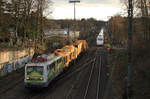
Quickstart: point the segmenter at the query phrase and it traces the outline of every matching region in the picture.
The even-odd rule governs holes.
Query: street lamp
[[[74,3],[74,21],[76,18],[76,11],[75,7],[76,3],[80,3],[80,0],[69,0],[69,3]]]
[[[76,19],[76,11],[75,7],[76,3],[80,3],[80,0],[69,0],[69,3],[73,3],[74,5],[74,23]],[[74,31],[74,40],[75,38],[75,29]]]

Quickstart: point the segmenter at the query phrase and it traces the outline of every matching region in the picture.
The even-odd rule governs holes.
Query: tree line
[[[150,62],[149,61],[150,53],[149,48],[150,50],[150,0],[134,0],[133,3],[133,10],[134,8],[133,14],[133,18],[132,43],[132,78],[131,76],[132,80],[131,83],[133,84],[132,89],[133,87],[132,94],[132,98],[138,99],[137,98],[149,99],[150,97],[149,93],[150,87],[146,86],[148,85],[146,84],[150,82],[149,76],[150,72],[149,67]],[[126,46],[127,48],[128,34],[128,17],[126,16],[117,15],[112,17],[111,17],[108,23],[110,38],[112,39],[112,43],[114,44],[116,43],[117,44],[121,42],[123,42]],[[116,71],[119,71],[119,73],[116,74],[119,75],[120,71],[121,71],[122,74],[123,72],[122,70],[124,69],[124,76],[118,76],[121,77],[121,79],[118,79],[117,83],[118,82],[124,83],[123,86],[118,85],[118,83],[115,84],[120,88],[126,86],[126,80],[127,74],[126,76],[127,70],[127,61],[125,65],[125,63],[124,67],[121,66],[122,62],[116,69]],[[125,1],[127,2],[124,2],[126,14],[127,16],[128,8],[128,0]],[[122,90],[122,92],[127,89],[121,88],[123,89],[119,89],[120,91],[120,93],[118,93],[119,91],[117,90],[118,97],[119,96],[120,96]],[[125,51],[124,57],[125,59],[123,60],[127,59],[127,54]],[[125,92],[123,95],[125,97],[122,99],[126,99],[126,91]]]
[[[150,0],[134,0],[133,5],[133,10],[134,8],[133,14],[134,18],[133,19],[133,43],[137,41],[141,41],[142,40],[148,42],[146,41],[150,41]],[[109,31],[113,42],[118,42],[116,43],[124,42],[122,43],[127,44],[128,30],[128,17],[122,16],[118,14],[118,15],[111,17],[109,21],[108,20],[109,26]],[[126,15],[128,11],[128,0],[126,0],[124,3],[125,11],[126,9]]]
[[[74,31],[74,30],[76,31],[80,31],[80,37],[83,39],[89,36],[90,33],[92,36],[92,31],[95,32],[93,31],[97,32],[95,33],[100,32],[101,27],[105,25],[105,21],[97,20],[93,18],[84,19],[84,18],[80,20],[75,20],[75,21],[71,19],[59,20],[54,20],[50,19],[52,20],[47,20],[46,27],[44,28],[49,29],[68,29],[69,27],[69,30]]]
[[[44,32],[43,34],[43,29],[46,18],[44,15],[44,14],[47,10],[47,9],[50,5],[52,2],[49,0],[0,0],[0,38],[2,41],[6,41],[6,40],[14,42],[20,41],[18,42],[29,40],[43,40]]]

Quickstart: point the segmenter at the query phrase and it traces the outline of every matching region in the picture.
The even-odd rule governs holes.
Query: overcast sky
[[[76,18],[80,19],[85,18],[91,18],[91,17],[95,18],[99,20],[107,20],[109,17],[121,12],[122,12],[122,3],[121,5],[120,0],[81,0],[81,2],[77,4],[76,5]],[[52,7],[53,11],[52,16],[53,19],[73,19],[74,15],[74,14],[73,10],[74,12],[73,4],[67,3],[70,1],[68,0],[51,0],[53,1],[53,5]]]

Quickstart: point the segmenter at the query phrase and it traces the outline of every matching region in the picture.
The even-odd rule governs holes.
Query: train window
[[[54,62],[50,65],[50,69],[53,69],[55,67],[55,63]]]
[[[65,58],[63,58],[63,63],[65,63]]]
[[[57,59],[57,63],[59,63],[59,59]]]
[[[50,69],[50,65],[48,65],[47,68],[48,71]]]
[[[69,59],[71,59],[71,55],[70,53]]]
[[[104,40],[102,38],[98,38],[98,40]]]
[[[54,69],[56,72],[58,64],[56,60],[54,63]]]
[[[27,71],[29,72],[33,71],[33,67],[31,66],[29,67],[27,67]]]
[[[75,45],[76,48],[78,48],[78,45]]]
[[[62,62],[62,58],[60,58],[59,61],[60,64]]]
[[[65,62],[67,62],[67,57],[65,57]]]
[[[66,63],[65,60],[65,58],[63,58],[64,62],[64,65]]]
[[[61,63],[62,59],[61,57],[58,61],[58,63]]]
[[[27,69],[27,74],[31,73],[33,70],[33,66],[28,66]]]
[[[66,63],[66,59],[64,57],[64,63]]]
[[[64,52],[70,52],[70,49],[64,49]]]
[[[64,64],[65,62],[66,64],[65,60],[65,56],[63,59]]]
[[[69,60],[70,56],[67,56],[67,62]]]
[[[36,71],[42,74],[43,74],[43,66],[37,66]]]
[[[34,71],[37,72],[41,73],[42,75],[43,73],[43,66],[28,66],[27,69],[27,74],[28,74]]]
[[[67,57],[63,58],[65,59],[65,64],[67,61]]]
[[[69,58],[65,57],[65,62],[69,61],[67,59]]]

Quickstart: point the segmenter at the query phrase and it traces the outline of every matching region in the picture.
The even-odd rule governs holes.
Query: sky
[[[110,17],[119,13],[123,11],[122,5],[120,0],[80,0],[81,2],[77,4],[76,5],[76,17],[77,19],[88,18],[92,18],[92,17],[98,20],[103,20],[107,21]],[[73,19],[74,17],[74,9],[73,4],[69,3],[69,0],[52,0],[53,4],[52,5],[52,12],[53,12],[50,17],[53,19]]]

